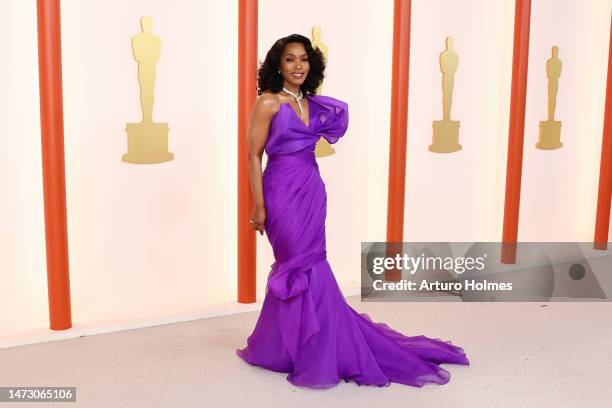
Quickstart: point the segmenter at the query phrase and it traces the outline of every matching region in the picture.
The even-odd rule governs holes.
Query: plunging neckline
[[[290,102],[290,101],[285,102],[281,102],[281,105],[288,105],[288,108],[292,111],[295,118],[307,129],[309,129],[312,120],[311,109],[310,96],[306,96],[303,100],[307,100],[308,110],[308,124],[304,123],[302,119],[299,117],[297,112],[291,107]]]

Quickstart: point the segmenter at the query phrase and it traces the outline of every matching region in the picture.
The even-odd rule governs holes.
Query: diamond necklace
[[[300,118],[304,117],[303,116],[303,111],[302,106],[300,102],[303,97],[303,92],[302,94],[301,88],[298,96],[283,86],[283,90],[294,97],[296,102],[297,102],[300,112]]]

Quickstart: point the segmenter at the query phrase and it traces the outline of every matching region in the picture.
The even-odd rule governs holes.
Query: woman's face
[[[299,88],[304,82],[309,72],[310,67],[308,55],[302,43],[294,42],[286,44],[286,45],[282,54],[279,68],[285,84],[289,84]]]

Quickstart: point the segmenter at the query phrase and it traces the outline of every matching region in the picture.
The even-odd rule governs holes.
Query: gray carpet
[[[358,311],[368,313],[376,321],[383,321],[407,335],[423,334],[448,340],[465,348],[471,363],[469,367],[444,364],[452,375],[451,382],[441,386],[433,384],[418,388],[397,384],[385,388],[365,387],[343,382],[333,389],[317,390],[297,388],[285,380],[286,375],[247,365],[234,354],[234,349],[243,346],[257,319],[258,312],[252,312],[71,339],[0,349],[0,386],[77,386],[77,403],[0,403],[0,406],[32,406],[112,408],[129,407],[352,407],[446,407],[561,408],[568,407],[612,407],[612,303],[361,303],[358,296],[347,300]]]

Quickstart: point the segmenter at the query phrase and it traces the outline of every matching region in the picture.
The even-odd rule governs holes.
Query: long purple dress
[[[309,109],[309,122],[306,126],[288,103],[283,103],[271,121],[268,139],[265,146],[268,162],[263,174],[263,187],[267,216],[264,228],[273,249],[275,261],[269,274],[264,302],[258,320],[245,348],[236,350],[237,354],[248,363],[275,371],[289,373],[286,379],[295,385],[316,388],[332,387],[342,380],[355,382],[360,385],[387,386],[394,382],[420,387],[427,383],[445,384],[450,380],[450,373],[439,366],[440,362],[470,365],[463,349],[448,342],[423,336],[406,337],[383,323],[373,322],[367,314],[357,312],[346,303],[326,258],[325,220],[326,216],[326,188],[320,176],[314,153],[316,143],[320,135],[330,143],[336,143],[346,132],[348,125],[348,104],[328,96],[316,95],[307,97]]]

